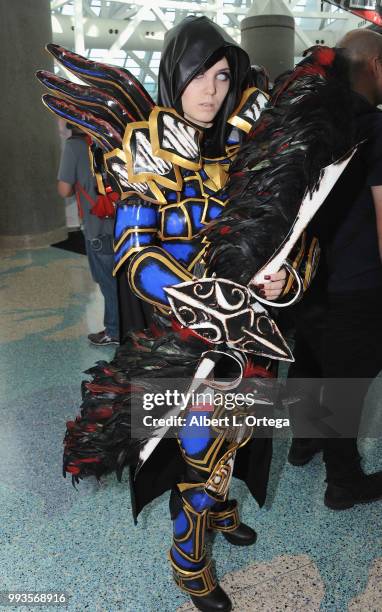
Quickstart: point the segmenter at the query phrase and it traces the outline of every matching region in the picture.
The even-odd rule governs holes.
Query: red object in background
[[[84,196],[91,206],[91,213],[102,219],[107,218],[111,218],[115,216],[115,203],[119,197],[117,193],[113,192],[111,188],[107,186],[105,195],[101,194],[97,195],[97,199],[94,201],[78,181],[75,186],[75,191],[80,219],[83,218],[83,213],[80,199],[80,195]]]
[[[371,9],[370,3],[366,0],[364,3],[360,2],[355,3],[350,0],[325,0],[325,1],[357,16],[367,21],[379,26],[382,26],[382,12],[380,0],[374,0],[374,9]]]
[[[92,205],[91,213],[95,215],[100,218],[106,218],[115,216],[115,203],[118,199],[118,194],[110,190],[110,193],[102,194],[98,194],[96,202]],[[107,187],[106,191],[109,189]]]

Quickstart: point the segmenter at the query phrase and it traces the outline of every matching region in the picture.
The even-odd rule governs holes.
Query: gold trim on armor
[[[240,522],[237,504],[233,508],[220,512],[214,512],[210,511],[208,514],[207,523],[207,528],[219,531],[226,532],[232,531],[236,530],[240,523]],[[218,521],[227,520],[225,519],[232,519],[232,525],[226,526],[221,526],[215,523]]]
[[[191,272],[196,264],[197,263],[202,259],[205,253],[207,246],[206,244],[197,254],[196,256],[190,263],[187,267],[187,270]],[[203,239],[201,242],[202,245],[203,241]]]
[[[137,247],[133,247],[127,251],[119,261],[114,267],[112,272],[113,276],[116,276],[116,274],[121,267],[126,261],[129,257],[130,257],[135,253],[137,253],[148,247],[148,245],[143,245],[145,246]]]
[[[214,198],[215,201],[219,201],[219,200],[207,192],[206,189],[207,188],[211,190],[216,194],[219,190],[217,189],[215,184],[208,179],[204,183],[199,173],[195,173],[194,175],[190,176],[184,177],[184,183],[193,181],[197,181],[199,186],[200,192],[203,198],[210,198],[208,199]],[[205,170],[205,166],[203,166],[202,170]],[[221,159],[227,159],[225,157]],[[189,198],[192,199],[194,198]]]
[[[134,101],[132,97],[128,95],[126,89],[121,86],[113,79],[112,82],[113,86],[120,90],[125,98],[132,104],[140,116],[144,119],[142,112]],[[104,83],[108,86],[110,86],[110,80],[100,78],[93,75],[89,75],[88,77],[90,81],[94,81]],[[80,78],[77,70],[68,68],[66,69],[73,74],[78,78]],[[57,61],[61,63],[61,62],[57,57]],[[50,54],[55,58],[54,54]]]
[[[200,544],[199,538],[201,529],[199,528],[198,537],[195,536],[194,544],[195,546],[195,556],[193,557],[184,552],[177,544],[177,540],[173,539],[173,545],[176,550],[183,559],[187,561],[193,563],[191,562],[199,563],[202,561],[206,554],[205,546]],[[206,529],[207,521],[207,515],[205,510],[205,524],[203,527],[204,531]]]
[[[187,540],[190,536],[192,532],[193,528],[193,523],[192,519],[190,515],[190,510],[187,504],[187,508],[186,506],[186,501],[185,503],[185,507],[183,507],[183,511],[185,512],[187,518],[188,524],[188,528],[186,533],[183,537],[179,538],[177,538],[174,533],[173,538],[174,542],[183,542]]]
[[[227,467],[227,462],[236,451],[243,446],[248,443],[252,436],[250,433],[249,435],[240,442],[232,442],[229,447],[229,448],[223,455],[216,464],[211,472],[209,477],[205,484],[205,491],[211,498],[221,502],[222,497],[225,498],[228,492],[228,486],[226,492],[223,491],[223,496],[218,492],[221,490],[216,488],[216,487],[212,481],[221,468]],[[209,483],[212,488],[208,488]],[[229,485],[230,480],[228,480],[228,485]],[[226,481],[224,481],[223,484],[224,485]],[[229,479],[230,474],[228,474]]]
[[[300,249],[297,254],[293,261],[290,261],[290,263],[296,271],[297,270],[303,258],[305,252],[306,240],[306,234],[304,231],[301,237],[301,244]],[[292,287],[294,282],[295,278],[290,272],[289,277],[284,289],[280,297],[283,297],[288,294]]]
[[[246,133],[249,133],[252,128],[252,124],[237,116],[228,120],[228,124],[229,123],[234,127],[236,127],[242,131]]]
[[[209,197],[205,190],[205,185],[199,173],[197,173],[193,175],[188,177],[185,177],[184,182],[193,181],[197,181],[199,185],[200,193],[201,194],[203,198],[205,198]]]
[[[211,445],[208,449],[205,455],[202,459],[193,459],[187,455],[181,445],[181,442],[178,437],[178,441],[183,458],[186,463],[197,469],[205,472],[210,473],[216,459],[216,457],[221,447],[225,440],[224,435],[218,435],[213,441]]]
[[[211,202],[215,202],[220,205],[224,208],[226,205],[228,201],[224,202],[223,202],[212,196],[213,197],[206,197],[205,199],[205,203],[203,213],[202,211],[201,221],[204,225],[208,225],[212,221],[207,221],[206,218],[208,211]],[[205,235],[202,239],[206,239]]]
[[[127,162],[125,154],[123,150],[118,148],[116,148],[111,151],[104,154],[104,160],[107,171],[119,185],[121,200],[124,200],[132,195],[137,196],[146,201],[153,203],[157,205],[166,204],[167,202],[160,188],[156,185],[155,181],[151,181],[141,182],[141,184],[146,184],[151,191],[154,197],[148,196],[134,188],[133,185],[125,192],[121,183],[109,168],[108,163],[109,158],[116,157],[127,167]],[[130,183],[130,178],[125,179]]]
[[[184,592],[198,596],[204,596],[212,592],[216,587],[217,583],[211,567],[211,559],[205,567],[197,571],[189,571],[181,569],[174,561],[169,553],[169,559],[172,566],[174,579],[176,583]],[[192,581],[200,579],[202,583],[202,589],[197,590],[187,587],[187,581]]]
[[[230,451],[229,454],[225,454],[226,461],[223,462],[220,460],[213,469],[205,485],[206,490],[213,499],[226,501],[229,487],[233,473],[233,467],[235,456],[235,451]],[[215,481],[219,478],[218,482]]]
[[[226,155],[230,160],[232,162],[236,156],[240,148],[240,144],[233,144],[231,145],[227,145],[226,148]]]
[[[137,196],[143,200],[152,203],[156,205],[161,205],[167,202],[166,201],[165,198],[159,188],[154,181],[148,181],[147,183],[148,187],[151,191],[155,197],[150,196],[133,189],[131,189],[128,191],[123,191],[122,187],[120,186],[122,190],[121,193],[121,200],[124,200],[132,196]]]
[[[115,245],[114,243],[114,252],[118,251],[118,250],[121,245],[130,234],[141,233],[153,233],[153,234],[157,233],[157,229],[149,228],[133,228],[125,231],[121,237]],[[146,248],[151,245],[147,244],[146,244],[141,247],[132,247],[135,248]]]
[[[230,165],[229,163],[217,163],[205,164],[202,169],[205,171],[209,178],[210,179],[204,182],[206,187],[217,191],[223,188],[227,182],[228,178],[228,172]]]
[[[183,500],[185,503],[184,511],[187,512],[188,517],[190,520],[190,526],[187,534],[182,539],[178,539],[173,536],[173,544],[180,555],[189,562],[200,562],[205,555],[205,545],[204,538],[206,529],[208,509],[206,509],[202,512],[198,513],[193,509],[190,506],[187,502],[187,500]],[[187,540],[194,530],[193,542],[194,556],[191,556],[182,550],[177,544],[177,542],[181,543]],[[195,524],[190,515],[191,513],[195,518]]]
[[[201,168],[202,162],[200,152],[200,145],[198,142],[199,156],[198,161],[193,161],[189,159],[185,158],[178,154],[162,149],[159,139],[158,126],[158,115],[161,113],[165,113],[173,116],[181,122],[188,126],[193,127],[199,135],[199,140],[202,133],[201,130],[199,130],[193,125],[189,123],[173,109],[155,106],[151,112],[148,120],[152,150],[154,155],[181,167],[190,170],[197,170]]]
[[[127,168],[129,181],[138,183],[152,181],[156,182],[167,188],[178,191],[182,188],[183,180],[179,169],[180,168],[173,164],[173,169],[175,176],[175,181],[155,171],[145,171],[135,174],[134,169],[134,161],[130,144],[131,139],[135,132],[142,129],[149,130],[149,121],[143,121],[141,122],[137,122],[127,125],[123,138],[122,146],[126,157]],[[151,141],[151,133],[149,132],[148,138],[151,149],[151,153],[153,157],[159,157],[154,153]]]
[[[251,122],[247,121],[243,118],[238,116],[243,107],[253,93],[258,92],[264,96],[269,99],[268,95],[257,87],[251,87],[253,88],[246,89],[243,94],[238,106],[234,111],[232,115],[228,118],[227,123],[245,132],[245,133],[249,133],[253,126]]]
[[[135,285],[134,280],[137,268],[144,258],[151,257],[166,264],[169,269],[183,279],[183,281],[188,281],[193,279],[193,276],[184,268],[168,253],[163,249],[163,254],[155,252],[144,253],[136,258],[132,265],[130,265],[128,272],[128,282],[135,294],[145,301],[150,303],[162,309],[166,307],[161,303],[154,300],[149,300],[148,297],[143,295]],[[151,246],[147,246],[143,248],[148,251]],[[143,250],[141,247],[139,251]]]
[[[189,201],[199,201],[203,203],[205,199],[199,199],[187,198],[187,199],[161,207],[161,226],[158,236],[163,240],[169,241],[174,240],[190,240],[193,238],[192,229],[192,223],[189,212],[185,204]],[[173,208],[179,210],[180,208],[183,212],[186,220],[187,230],[187,236],[168,236],[165,234],[165,230],[164,226],[166,221],[164,212]]]
[[[308,288],[313,277],[317,269],[318,263],[317,259],[319,259],[320,252],[320,248],[318,239],[314,237],[311,243],[308,254],[305,273],[303,281],[304,291]]]
[[[183,493],[185,491],[191,490],[195,488],[203,488],[203,487],[205,483],[201,482],[202,483],[178,483],[177,486],[178,490],[179,488],[180,493]],[[187,504],[190,508],[190,506],[187,502],[187,500],[184,500],[185,504]]]
[[[184,496],[184,494],[191,490],[200,488],[205,494],[214,499],[205,488],[205,482],[200,483],[177,483],[177,487],[180,493],[181,493],[182,499],[186,507],[190,509],[191,512],[196,512],[187,499],[187,496]]]
[[[96,140],[101,147],[104,148],[105,146],[106,139],[102,140],[97,133],[92,131],[92,130],[86,128],[81,125],[81,129],[84,133],[88,134],[95,140]],[[45,98],[42,98],[42,102],[44,105],[48,110],[50,112],[56,116],[61,117],[56,111],[50,108],[44,99]],[[66,118],[66,123],[69,123],[73,125],[78,128],[80,124],[79,122]]]

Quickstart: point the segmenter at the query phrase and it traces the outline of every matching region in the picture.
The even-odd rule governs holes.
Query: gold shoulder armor
[[[228,120],[228,123],[246,133],[250,132],[268,101],[269,96],[259,89],[255,87],[245,90],[238,106]]]

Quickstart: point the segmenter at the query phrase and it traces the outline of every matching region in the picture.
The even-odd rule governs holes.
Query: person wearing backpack
[[[70,124],[66,124],[73,134],[66,141],[62,152],[58,175],[57,189],[60,196],[65,197],[76,195],[82,230],[84,235],[89,265],[93,279],[99,286],[104,298],[104,330],[89,334],[88,338],[91,343],[98,346],[113,344],[119,344],[119,320],[117,290],[117,283],[112,274],[114,264],[113,247],[113,234],[114,220],[113,209],[110,205],[110,200],[105,204],[105,196],[97,196],[96,182],[91,170],[88,149],[87,137],[81,131]]]

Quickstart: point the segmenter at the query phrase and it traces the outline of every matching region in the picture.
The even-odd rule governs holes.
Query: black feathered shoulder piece
[[[276,82],[269,102],[236,158],[228,186],[229,202],[217,221],[206,230],[209,243],[207,254],[207,266],[209,275],[215,272],[217,277],[230,279],[245,285],[253,276],[273,255],[287,235],[295,219],[306,191],[313,191],[317,186],[322,168],[338,160],[355,145],[354,113],[351,102],[347,65],[339,49],[324,47],[314,47],[308,50],[307,56],[293,71],[281,76]]]

